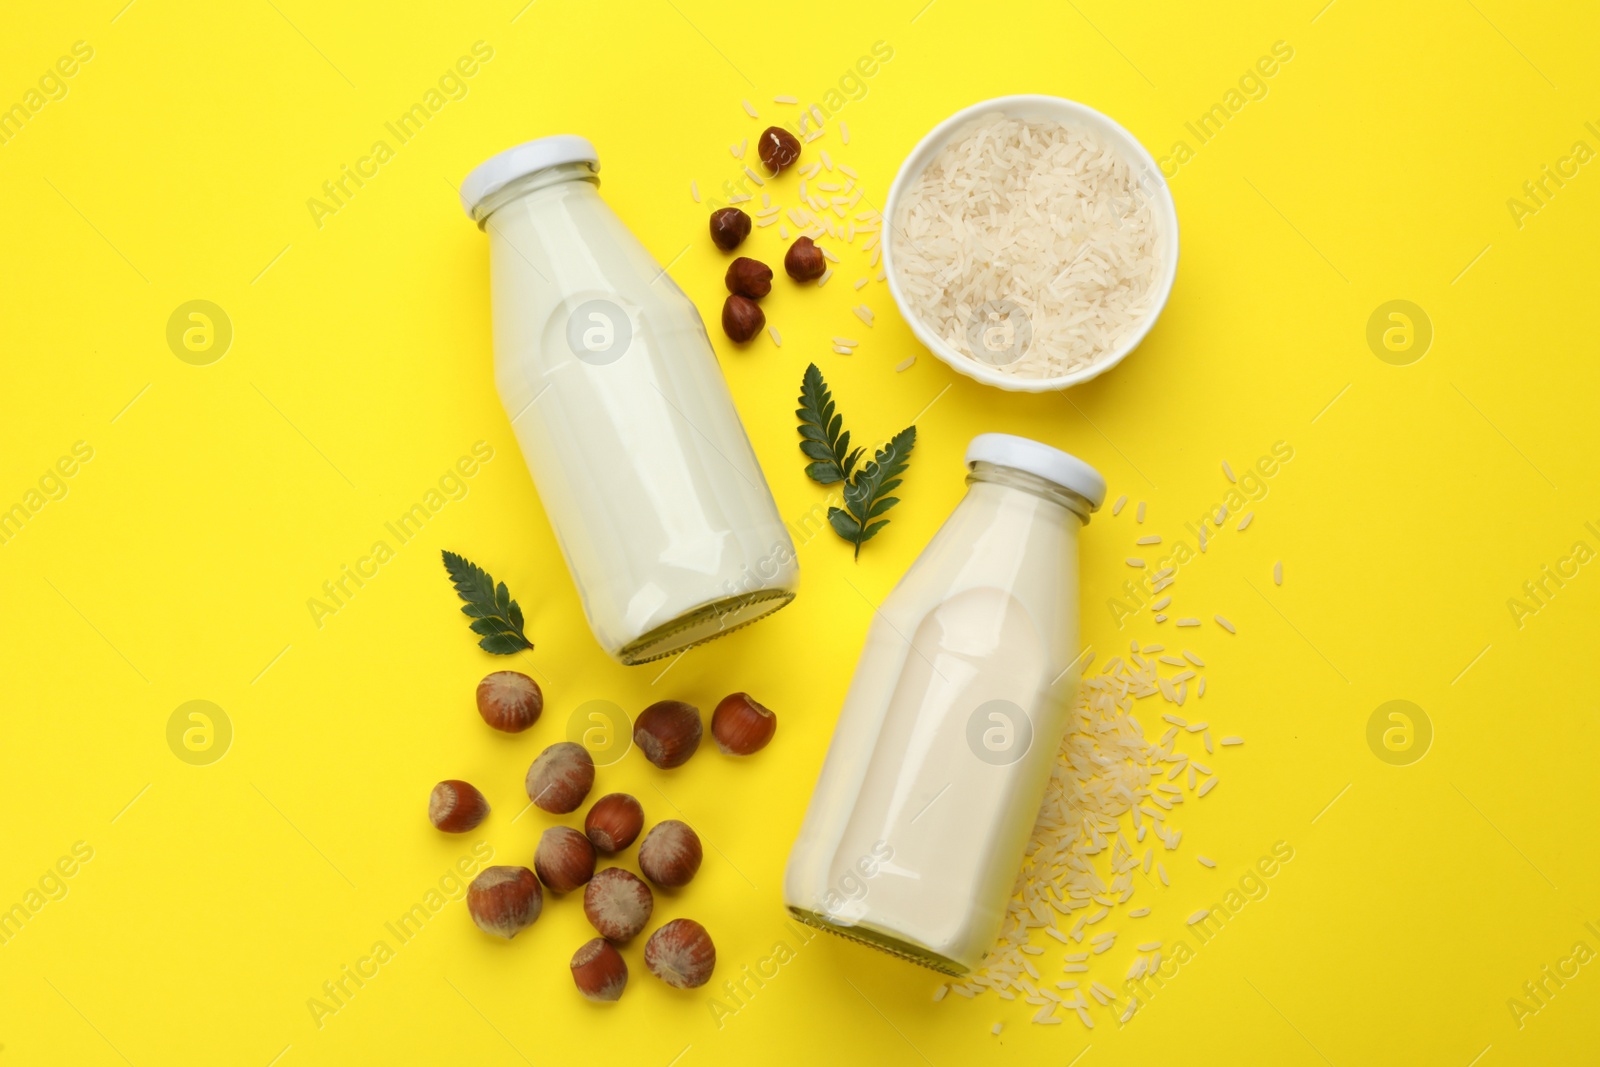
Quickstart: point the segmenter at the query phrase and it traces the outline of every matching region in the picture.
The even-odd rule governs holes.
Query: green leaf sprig
[[[479,646],[495,655],[510,655],[525,649],[532,650],[534,646],[524,633],[524,617],[518,604],[512,599],[504,582],[497,584],[486,571],[457,554],[443,550],[443,563],[462,602],[461,612],[473,619],[470,629],[480,636]]]
[[[831,394],[817,366],[813,362],[805,371],[796,414],[800,421],[798,429],[802,437],[800,448],[805,455],[814,461],[805,468],[806,475],[823,486],[847,480],[864,449],[849,450],[850,433],[842,430],[842,415],[837,412]]]
[[[832,394],[814,362],[805,369],[797,412],[801,451],[811,461],[804,470],[808,477],[822,485],[843,484],[844,508],[829,507],[828,519],[836,534],[854,546],[857,559],[862,545],[890,521],[882,516],[900,500],[890,494],[901,485],[916,439],[916,426],[910,426],[898,433],[865,464],[860,463],[865,448],[850,449],[850,432],[843,429],[842,414],[837,411]]]
[[[888,495],[901,484],[915,442],[916,427],[910,426],[896,434],[886,447],[877,451],[872,461],[858,469],[854,478],[843,490],[846,509],[834,507],[829,510],[828,519],[837,534],[854,545],[857,559],[862,544],[873,537],[889,520],[881,516],[899,502],[899,498]]]

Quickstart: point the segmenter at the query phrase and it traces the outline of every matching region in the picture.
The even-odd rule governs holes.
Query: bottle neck
[[[599,183],[596,166],[586,162],[561,164],[541,169],[514,180],[480,201],[474,209],[473,216],[481,229],[486,227],[488,219],[495,211],[516,200],[543,189],[573,181],[586,181],[597,187]]]
[[[1015,468],[1002,466],[982,461],[977,461],[972,464],[966,481],[969,486],[980,482],[997,484],[1030,493],[1062,507],[1073,513],[1086,525],[1094,508],[1087,499],[1072,490],[1033,474]]]

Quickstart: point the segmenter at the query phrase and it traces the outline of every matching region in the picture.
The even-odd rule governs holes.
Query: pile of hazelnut
[[[764,313],[756,301],[770,293],[773,271],[756,259],[741,256],[732,261],[725,275],[725,284],[730,293],[722,310],[722,326],[728,337],[736,343],[744,343],[756,336],[766,325]],[[774,177],[795,163],[801,154],[801,143],[792,133],[779,127],[768,127],[758,139],[758,155]],[[784,259],[785,272],[797,282],[815,281],[826,272],[825,256],[809,237],[801,236],[792,243]],[[734,251],[752,231],[752,219],[737,207],[726,207],[714,212],[710,219],[711,240],[723,251]]]
[[[579,947],[569,965],[577,989],[591,1001],[617,1001],[626,986],[629,971],[618,948],[641,933],[651,918],[654,898],[649,884],[620,866],[596,870],[598,856],[614,857],[631,846],[644,829],[645,815],[639,800],[625,793],[610,793],[596,800],[585,815],[583,832],[564,825],[546,828],[536,849],[533,867],[491,866],[480,872],[469,887],[467,902],[472,920],[486,933],[509,939],[536,922],[543,908],[543,886],[558,895],[583,889],[583,912],[599,936]],[[595,764],[586,748],[566,740],[549,746],[533,762],[524,781],[531,804],[551,814],[566,815],[582,806],[595,783]],[[715,948],[703,925],[680,917],[661,926],[650,935],[644,947],[644,964],[655,977],[676,988],[696,988],[708,982],[715,965]],[[682,701],[664,700],[648,706],[634,721],[633,743],[654,766],[668,770],[685,764],[699,747],[703,732],[699,709]],[[701,865],[704,850],[695,831],[682,821],[670,819],[655,823],[639,844],[637,860],[644,877],[659,888],[675,889],[689,884]],[[477,709],[489,726],[508,733],[521,733],[536,723],[543,709],[542,690],[532,678],[515,671],[497,671],[484,678],[476,690]],[[777,723],[772,712],[741,691],[722,699],[713,713],[711,731],[722,753],[748,756],[769,744]],[[464,780],[445,780],[435,786],[429,798],[429,821],[442,832],[465,833],[479,826],[490,812],[484,794]]]

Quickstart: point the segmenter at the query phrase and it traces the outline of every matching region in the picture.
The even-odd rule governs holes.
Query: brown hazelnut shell
[[[653,909],[653,895],[647,885],[635,875],[621,868],[609,867],[598,871],[584,888],[584,914],[600,935],[614,942],[625,942],[637,935],[648,922]]]
[[[570,968],[576,987],[589,1000],[600,1002],[615,1002],[621,997],[628,981],[628,971],[625,961],[614,945],[603,938],[596,937],[580,947],[570,960]]]
[[[652,934],[646,944],[644,952],[645,963],[650,972],[670,986],[682,989],[697,988],[709,981],[716,964],[715,948],[704,926],[690,919],[680,918],[668,922]]]
[[[613,793],[602,797],[591,807],[585,819],[584,833],[597,851],[610,855],[626,849],[636,840],[643,827],[644,813],[638,800],[627,793]]]
[[[537,721],[543,709],[543,696],[540,687],[531,677],[516,671],[497,671],[486,676],[479,684],[476,691],[476,703],[480,714],[488,725],[503,732],[517,733],[527,729]]]
[[[711,732],[723,754],[743,756],[753,754],[766,746],[774,737],[777,717],[767,708],[742,691],[725,697],[714,710],[711,723]]]
[[[509,939],[536,922],[542,910],[542,891],[534,872],[524,867],[510,866],[490,866],[477,875],[469,887],[467,899],[469,913],[476,925],[486,933]]]
[[[540,880],[555,893],[570,892],[585,884],[592,878],[596,863],[596,853],[591,841],[583,834],[567,826],[555,826],[544,830],[537,848],[533,867]]]
[[[462,833],[470,831],[482,823],[491,810],[486,799],[481,792],[469,783],[461,780],[446,780],[438,783],[432,790],[429,800],[429,820],[439,830],[450,833]]]
[[[638,860],[642,872],[654,883],[665,888],[677,888],[686,885],[694,878],[703,861],[703,849],[699,837],[691,827],[679,820],[665,820],[653,826],[640,845]]]
[[[566,814],[580,807],[593,785],[595,770],[592,758],[584,747],[574,742],[559,742],[546,748],[533,762],[526,777],[526,791],[531,801],[543,810],[556,814]]]
[[[700,742],[703,730],[698,709],[682,701],[664,700],[650,705],[635,720],[633,735],[634,743],[649,762],[662,769],[671,769],[682,765],[694,754]]]

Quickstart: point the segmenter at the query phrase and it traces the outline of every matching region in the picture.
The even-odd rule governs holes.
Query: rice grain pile
[[[1097,1003],[1127,1019],[1139,1005],[1087,977],[1091,958],[1113,949],[1118,934],[1099,925],[1134,897],[1138,871],[1167,885],[1166,869],[1154,855],[1178,849],[1185,832],[1171,826],[1172,814],[1187,796],[1204,797],[1219,782],[1213,769],[1179,750],[1178,740],[1200,734],[1207,754],[1213,750],[1207,722],[1194,723],[1170,711],[1160,716],[1171,727],[1151,741],[1133,714],[1135,702],[1156,696],[1169,706],[1182,707],[1201,660],[1186,649],[1183,658],[1162,655],[1165,646],[1135,644],[1081,684],[998,943],[979,971],[940,987],[936,1001],[948,990],[969,998],[991,990],[1003,1000],[1019,1000],[1038,1007],[1032,1021],[1047,1025],[1061,1022],[1059,1011],[1073,1013],[1091,1029],[1090,1004],[1078,983],[1083,982]],[[1065,947],[1060,979],[1040,972],[1042,948],[1030,942],[1037,930]],[[1133,968],[1140,973],[1159,966],[1160,952],[1138,957]],[[1144,906],[1125,913],[1123,918],[1140,919],[1151,911]],[[1160,665],[1176,660],[1184,668],[1164,675]]]
[[[957,134],[907,189],[893,219],[893,257],[899,284],[921,321],[964,355],[1022,378],[1053,377],[1089,366],[1118,346],[1148,318],[1158,300],[1162,241],[1149,200],[1131,163],[1096,132],[1048,122],[1031,122],[995,114],[979,119]]]

